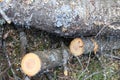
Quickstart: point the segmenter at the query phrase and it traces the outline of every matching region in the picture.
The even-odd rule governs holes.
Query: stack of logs
[[[32,27],[37,29],[44,30],[51,33],[58,34],[61,36],[77,37],[81,37],[81,36],[85,37],[104,36],[108,38],[104,39],[103,37],[98,39],[98,38],[93,39],[89,38],[77,38],[72,41],[69,48],[56,49],[48,51],[49,50],[43,51],[38,51],[30,53],[24,56],[22,60],[21,65],[23,72],[29,76],[33,76],[38,73],[38,72],[48,68],[54,67],[60,65],[65,65],[66,61],[62,60],[66,57],[62,55],[63,54],[69,55],[67,57],[66,55],[67,58],[70,54],[69,53],[73,54],[75,56],[79,56],[83,54],[84,53],[88,53],[92,51],[96,54],[97,51],[102,51],[107,50],[116,49],[120,48],[120,1],[118,0],[0,0],[0,12],[1,16],[5,19],[8,24],[12,23],[16,25],[24,26],[27,28]]]
[[[29,76],[33,76],[37,74],[37,73],[46,69],[52,68],[54,67],[63,65],[64,66],[70,55],[72,55],[76,57],[81,55],[84,54],[88,53],[93,52],[96,54],[98,52],[106,50],[115,49],[119,49],[120,47],[120,40],[116,39],[116,40],[114,39],[106,41],[102,39],[100,40],[95,40],[90,38],[84,39],[78,38],[76,38],[72,40],[68,49],[66,46],[62,46],[62,48],[58,49],[47,50],[43,51],[38,51],[26,54],[23,58],[21,64],[21,65],[23,72]],[[65,59],[67,60],[64,60]]]

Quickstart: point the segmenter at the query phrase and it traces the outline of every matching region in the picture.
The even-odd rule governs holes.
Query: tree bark
[[[1,7],[4,12],[5,10],[5,12],[9,19],[10,18],[13,23],[17,25],[17,24],[26,26],[27,27],[31,26],[39,29],[44,30],[49,32],[58,34],[62,36],[94,36],[99,34],[100,35],[115,36],[119,36],[120,32],[120,1],[118,0],[74,0],[76,1],[70,0],[5,0],[2,2],[0,2]]]
[[[119,49],[120,47],[120,39],[116,38],[106,38],[108,39],[103,38],[99,39],[85,38],[86,39],[82,39],[84,43],[84,47],[83,45],[84,49],[84,53],[88,53],[94,51],[94,53],[98,52],[102,52],[112,50]]]
[[[42,71],[46,69],[49,69],[57,66],[61,66],[62,64],[62,59],[63,61],[62,56],[62,50],[58,49],[54,50],[53,48],[53,50],[39,51],[33,52],[38,55],[42,61],[42,65],[41,70]]]

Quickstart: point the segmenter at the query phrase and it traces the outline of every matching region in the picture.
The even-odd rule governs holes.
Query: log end
[[[39,56],[33,53],[29,53],[27,54],[26,54],[23,58],[21,62],[21,67],[24,73],[29,76],[33,76],[37,74],[40,70],[41,68],[41,63],[42,65],[40,58],[38,57]]]
[[[84,50],[84,44],[81,38],[76,38],[72,40],[69,47],[70,49],[70,53],[71,51],[72,55],[77,56],[79,56],[83,54]]]

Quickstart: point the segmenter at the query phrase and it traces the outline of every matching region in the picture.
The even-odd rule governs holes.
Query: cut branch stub
[[[41,59],[38,57],[39,56],[33,53],[28,53],[30,54],[26,54],[23,58],[21,63],[21,67],[24,73],[29,76],[33,76],[39,72],[41,68]]]
[[[70,51],[74,56],[78,56],[82,54],[83,54],[84,50],[84,43],[81,38],[75,38],[75,39],[71,41],[70,45],[69,49],[70,47]]]

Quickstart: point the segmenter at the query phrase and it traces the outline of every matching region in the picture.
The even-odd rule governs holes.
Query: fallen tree
[[[18,0],[20,1],[14,0],[2,0],[0,3],[1,7],[0,12],[2,16],[8,23],[12,22],[16,25],[21,25],[27,27],[34,27],[38,29],[45,30],[45,31],[58,34],[62,36],[94,36],[96,35],[119,36],[120,32],[120,1],[118,0],[74,0],[76,1],[70,0]]]

